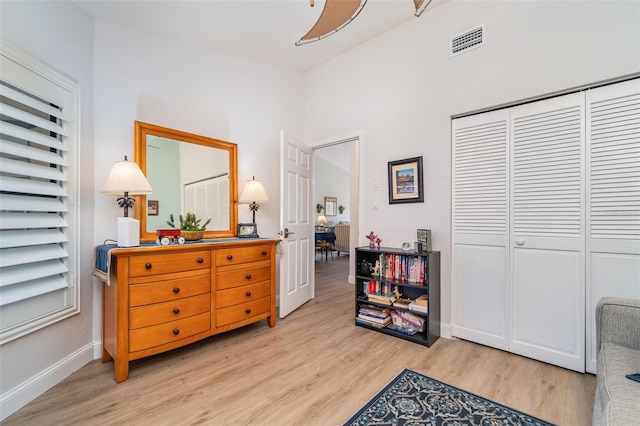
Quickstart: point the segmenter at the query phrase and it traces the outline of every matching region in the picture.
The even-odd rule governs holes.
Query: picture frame
[[[159,214],[159,201],[157,200],[148,200],[147,203],[147,215],[150,216],[158,216]]]
[[[324,200],[324,208],[325,216],[336,216],[337,214],[337,198],[335,197],[326,197],[325,195]]]
[[[418,252],[432,252],[432,244],[431,229],[417,229],[417,241],[416,243]]]
[[[257,229],[257,224],[253,223],[239,223],[237,226],[237,233],[239,238],[258,238]]]
[[[389,204],[424,202],[423,173],[423,156],[388,162],[388,176]]]

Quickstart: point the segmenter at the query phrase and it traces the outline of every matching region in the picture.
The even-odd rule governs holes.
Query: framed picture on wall
[[[336,216],[337,214],[337,198],[335,197],[324,197],[324,204],[325,216]]]
[[[422,156],[388,162],[389,204],[422,202],[424,201],[423,184],[423,167]]]
[[[159,201],[157,200],[148,200],[147,203],[148,205],[147,210],[147,214],[150,216],[158,216],[159,214]]]

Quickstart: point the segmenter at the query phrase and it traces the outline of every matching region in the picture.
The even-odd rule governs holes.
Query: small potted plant
[[[338,208],[340,214],[344,214],[343,213],[345,209],[346,208],[342,205],[341,204]]]
[[[323,204],[319,203],[316,206],[317,213],[320,214],[324,208]]]
[[[187,241],[196,241],[202,239],[206,226],[212,221],[209,219],[202,225],[200,225],[202,219],[197,219],[195,214],[187,212],[185,216],[179,214],[179,226],[176,226],[173,214],[170,214],[167,224],[173,228],[177,228],[181,230],[181,234]]]

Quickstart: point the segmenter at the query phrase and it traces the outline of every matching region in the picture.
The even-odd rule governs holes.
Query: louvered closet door
[[[452,335],[501,349],[508,349],[507,334],[508,230],[508,157],[509,113],[507,109],[453,120],[452,169],[453,176],[452,205],[453,214],[452,223],[453,246],[452,257],[453,324]]]
[[[516,107],[511,110],[511,192],[512,208],[510,245],[511,249],[510,330],[509,351],[578,371],[584,371],[585,361],[584,228],[585,193],[584,188],[584,94],[579,93]]]
[[[600,299],[605,296],[640,298],[640,79],[590,90],[586,93],[587,123],[587,170],[588,174],[587,197],[587,239],[586,243],[587,279],[587,371],[596,373],[596,349],[595,306]]]

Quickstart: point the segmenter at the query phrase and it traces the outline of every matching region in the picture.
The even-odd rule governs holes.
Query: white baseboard
[[[448,339],[452,339],[452,325],[449,323],[441,323],[441,337]]]
[[[14,388],[0,395],[0,422],[8,417],[60,382],[78,369],[95,359],[95,350],[96,344],[93,342],[88,344],[42,371]]]

